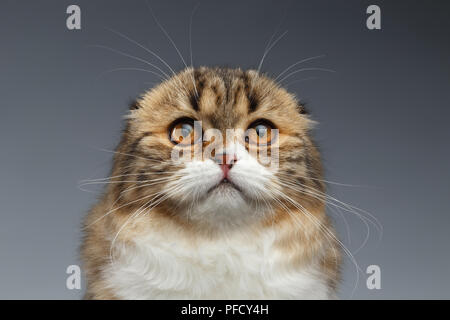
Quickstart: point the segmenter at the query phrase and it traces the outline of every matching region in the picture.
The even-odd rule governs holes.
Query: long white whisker
[[[329,231],[328,228],[327,228],[320,223],[317,218],[316,218],[310,214],[305,214],[305,215],[315,226],[319,228],[319,232],[323,233],[327,241],[330,245],[334,254],[336,267],[337,267],[338,257],[336,250],[332,244],[330,240],[333,240],[333,238],[330,239],[330,236],[323,230]],[[303,228],[303,227],[299,218],[285,205],[278,199],[274,198],[280,206],[281,205],[287,213],[288,212],[289,216],[294,219],[299,228]]]
[[[115,236],[111,242],[110,249],[110,260],[111,264],[114,264],[114,260],[113,251],[115,244],[116,241],[120,233],[125,227],[133,218],[138,216],[142,210],[146,210],[149,203],[150,203],[151,206],[151,203],[154,198],[147,202],[139,208],[132,214],[129,216],[125,222],[119,229]]]
[[[292,64],[283,71],[275,78],[274,79],[275,82],[284,74],[288,71],[292,69],[294,67],[302,63],[317,59],[324,57],[326,56],[324,55],[317,55],[319,56],[315,56],[297,61],[296,63]]]
[[[102,148],[99,149],[99,151],[107,152],[117,154],[125,155],[133,157],[138,159],[142,159],[147,161],[151,161],[158,162],[156,161],[162,162],[167,161],[163,159],[159,160],[160,159],[154,159],[138,156],[133,154],[120,152],[118,151],[110,150]]]
[[[383,232],[383,225],[379,222],[377,218],[370,213],[364,210],[348,204],[341,201],[314,188],[301,184],[293,180],[291,176],[280,174],[288,179],[282,179],[285,183],[289,183],[292,185],[297,186],[308,189],[309,191],[314,193],[323,197],[339,204],[331,203],[330,204],[335,206],[343,210],[359,215],[358,211],[365,214],[373,220],[373,221],[366,217],[362,216],[374,225],[380,233],[380,240]],[[325,180],[317,179],[301,176],[301,177],[313,180],[322,181],[327,183],[331,183],[341,185],[355,187],[365,187],[367,186],[362,186],[342,184]],[[301,189],[297,191],[302,191]]]
[[[328,228],[325,228],[325,232],[341,247],[348,256],[352,262],[354,264],[357,271],[357,275],[354,288],[353,288],[351,297],[352,296],[353,296],[359,282],[360,274],[361,270],[362,271],[353,255],[350,251],[335,235],[328,230]],[[300,204],[299,203],[283,193],[280,193],[280,196],[284,197],[287,200],[301,211],[307,216],[314,217],[311,213],[310,213]]]
[[[335,70],[324,68],[320,68],[312,67],[310,68],[304,68],[293,71],[285,76],[281,79],[280,78],[279,83],[281,83],[290,77],[300,72],[307,71],[320,71],[333,73],[337,72]]]
[[[331,184],[340,186],[351,187],[355,187],[360,188],[358,187],[365,188],[369,188],[369,186],[363,185],[358,185],[342,183],[328,180],[321,179],[305,176],[301,176],[296,174],[296,176],[303,178],[312,180],[317,181],[324,182],[328,184]],[[292,176],[287,174],[281,173],[277,173],[277,175],[284,176],[290,178],[292,178]]]
[[[261,59],[257,69],[258,73],[259,73],[266,57],[272,48],[286,35],[288,31],[287,30],[281,34],[268,48],[267,47]]]
[[[159,192],[142,197],[136,200],[131,201],[116,208],[110,210],[106,213],[97,219],[95,220],[87,226],[85,227],[87,228],[102,219],[114,212],[131,204],[142,201],[142,200],[147,199],[161,192],[161,191]]]
[[[325,202],[329,205],[331,205],[339,209],[347,211],[356,215],[362,219],[366,219],[370,222],[378,229],[378,225],[377,225],[376,221],[373,221],[368,218],[363,216],[348,205],[344,203],[339,204],[333,203],[339,200],[333,198],[330,196],[318,190],[305,185],[295,184],[297,183],[291,183],[287,181],[279,181],[283,184],[288,188],[306,194],[314,196],[315,198]],[[329,200],[334,201],[334,202],[327,201]]]
[[[127,174],[124,174],[106,177],[101,178],[91,179],[80,180],[79,183],[89,182],[100,181],[108,180],[117,178],[122,177],[132,176],[136,176],[143,175],[140,173],[131,173]],[[150,172],[145,174],[153,175],[154,174],[168,174],[165,172]]]
[[[319,77],[307,77],[305,78],[299,79],[291,81],[284,85],[284,87],[288,88],[291,85],[295,83],[308,81],[311,80],[315,80],[321,78]]]
[[[148,1],[146,1],[147,5],[148,8],[153,18],[160,29],[165,35],[175,49],[181,60],[185,66],[187,69],[188,67],[181,53],[173,40],[165,29],[161,24],[155,15]]]
[[[102,45],[89,45],[92,47],[102,48],[103,49],[108,50],[117,54],[124,56],[151,66],[157,70],[161,70],[159,67],[146,60],[141,58],[122,51],[106,46]],[[163,72],[161,73],[167,78],[169,78],[169,75],[167,73]],[[163,78],[164,78],[162,75],[160,76]]]
[[[180,178],[178,177],[170,177],[166,179],[154,180],[147,180],[152,183],[147,183],[140,185],[130,187],[123,191],[121,192],[126,192],[137,189],[158,184],[162,182],[171,182],[176,181]],[[141,181],[144,182],[146,181]]]
[[[148,48],[131,38],[120,32],[113,29],[107,28],[106,29],[127,40],[141,48],[149,53],[155,57],[161,62],[171,71],[174,76],[176,73],[164,59],[163,59],[157,54]],[[159,70],[162,72],[163,72],[160,68]]]
[[[99,184],[112,184],[131,183],[142,183],[158,181],[167,181],[168,178],[157,178],[159,179],[154,179],[140,180],[142,181],[136,180],[122,180],[116,181],[118,180],[112,181],[98,181],[86,182],[79,185],[80,186],[92,185]]]
[[[373,219],[373,221],[369,219],[366,216],[367,221],[369,221],[376,227],[380,234],[380,240],[381,240],[383,233],[383,227],[382,225],[376,217],[371,214],[371,213],[357,207],[343,202],[329,195],[324,194],[327,198],[343,206],[348,209],[348,211],[352,212],[357,213],[358,211],[365,214],[372,219]],[[316,189],[310,188],[311,189],[317,191]],[[345,210],[347,209],[342,209]]]
[[[164,79],[160,74],[151,70],[139,68],[127,67],[119,67],[121,68],[116,68],[102,72],[99,76],[99,78],[104,76],[107,74],[116,72],[121,71],[137,71],[149,73],[153,74],[157,76],[161,79]]]
[[[200,2],[196,4],[196,5],[192,11],[190,16],[189,27],[189,42],[190,60],[190,64],[194,71],[193,55],[192,44],[192,26],[193,16],[194,16],[196,11],[200,4]],[[195,81],[194,75],[192,75],[192,81],[193,83],[196,96],[197,97],[198,97],[198,93]]]
[[[354,253],[355,254],[363,248],[367,243],[369,239],[370,235],[370,229],[367,220],[373,224],[377,227],[376,223],[365,217],[360,214],[354,210],[349,210],[349,209],[336,204],[327,200],[329,196],[325,194],[320,192],[317,190],[304,185],[301,185],[302,189],[299,188],[300,186],[296,184],[291,184],[285,181],[284,182],[280,181],[279,183],[286,187],[286,188],[291,189],[298,192],[312,196],[312,197],[325,202],[328,205],[330,205],[342,210],[344,210],[354,214],[361,219],[361,221],[365,224],[367,232],[364,240],[360,247],[357,248]],[[308,190],[308,188],[314,190],[312,191]]]

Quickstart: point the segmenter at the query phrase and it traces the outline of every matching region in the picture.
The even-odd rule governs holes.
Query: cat
[[[113,168],[103,195],[87,216],[84,223],[85,232],[81,252],[87,283],[85,299],[336,299],[340,275],[341,256],[335,231],[325,211],[325,188],[319,151],[311,136],[312,121],[304,106],[291,94],[267,76],[254,70],[201,67],[185,69],[145,93],[130,108],[122,138],[114,154]],[[234,139],[207,139],[206,134],[211,129],[225,137],[229,129],[235,129]],[[262,151],[274,158],[277,165],[264,163],[257,156]],[[209,148],[213,151],[194,156],[197,148]],[[173,158],[182,151],[191,157]]]

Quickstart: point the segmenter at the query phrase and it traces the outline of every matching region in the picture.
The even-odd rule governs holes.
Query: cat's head
[[[280,219],[292,210],[305,212],[323,205],[320,194],[324,191],[320,156],[310,136],[311,121],[302,106],[292,95],[269,78],[254,71],[243,71],[239,69],[203,68],[186,69],[148,92],[135,102],[127,118],[127,126],[115,157],[113,176],[117,183],[111,185],[119,204],[133,208],[130,214],[139,210],[151,214],[151,209],[156,208],[169,216],[192,225],[227,228],[257,223],[265,219]]]

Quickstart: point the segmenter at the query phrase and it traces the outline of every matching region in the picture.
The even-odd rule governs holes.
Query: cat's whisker
[[[309,215],[305,215],[315,226],[319,228],[319,232],[326,237],[325,238],[330,245],[332,249],[335,260],[336,267],[337,267],[338,261],[338,256],[339,256],[331,242],[332,240],[328,234],[324,232],[323,227],[322,227],[314,216],[310,217]],[[304,229],[302,224],[296,214],[292,213],[292,211],[281,201],[276,197],[274,197],[274,199],[289,215],[294,221],[300,229]],[[328,230],[326,227],[324,228]]]
[[[83,183],[78,186],[81,187],[89,185],[100,185],[98,184],[105,185],[121,184],[126,183],[133,183],[140,184],[136,187],[140,187],[142,183],[152,182],[163,181],[170,181],[165,179],[167,178],[160,178],[156,179],[151,179],[139,181],[140,180],[129,180],[109,181],[98,181]]]
[[[112,209],[115,204],[116,203],[123,197],[127,194],[126,193],[130,191],[138,188],[142,188],[149,185],[146,184],[145,185],[139,186],[137,187],[133,185],[130,186],[124,190],[120,192],[119,197],[115,200],[110,209]],[[151,185],[161,184],[167,181],[160,181]],[[155,193],[152,194],[155,195]]]
[[[383,226],[379,220],[373,215],[369,212],[360,208],[357,207],[343,202],[329,195],[321,193],[325,196],[325,197],[343,206],[348,209],[345,209],[341,208],[341,209],[358,214],[359,214],[373,224],[380,234],[380,240],[381,240],[383,233]],[[308,187],[314,191],[318,191],[316,189]],[[365,217],[361,214],[365,214],[369,217]]]
[[[342,210],[346,210],[334,204],[329,202],[328,200],[310,193],[306,192],[305,194],[324,202],[330,209],[330,210],[334,209],[343,219],[347,229],[347,235],[350,240],[349,227],[349,226],[345,217],[339,209]],[[368,222],[365,220],[368,219],[358,213],[348,211],[351,213],[355,214],[361,221],[365,226],[366,230],[366,234],[360,246],[353,251],[353,254],[357,254],[361,249],[365,247],[367,243],[370,238],[370,228]]]
[[[295,184],[293,184],[289,182],[280,180],[281,183],[286,187],[298,192],[305,194],[314,196],[317,199],[325,202],[329,205],[331,205],[339,209],[347,211],[356,215],[362,219],[368,219],[366,220],[370,222],[376,227],[377,227],[376,222],[372,221],[368,218],[362,215],[356,211],[345,207],[343,207],[340,205],[330,201],[331,200],[335,201],[328,195],[319,191],[319,190],[312,188],[309,187],[305,185]]]
[[[357,288],[359,282],[360,276],[360,272],[362,272],[362,270],[359,266],[354,256],[351,252],[334,234],[330,232],[328,228],[325,227],[325,232],[340,246],[350,259],[354,265],[357,271],[356,279],[354,288],[353,288],[351,296],[353,296],[353,295]],[[314,217],[309,211],[296,201],[291,198],[283,193],[280,193],[280,196],[284,197],[287,200],[293,205],[305,214],[305,216],[310,217]]]
[[[89,45],[92,47],[102,48],[103,49],[108,50],[115,53],[132,59],[141,62],[150,66],[156,69],[157,70],[161,70],[159,67],[146,60],[128,53],[103,45]],[[166,72],[162,71],[162,74],[158,75],[163,79],[167,79],[170,77],[169,76]]]
[[[182,55],[175,43],[171,37],[165,29],[161,24],[154,13],[149,3],[149,1],[146,1],[147,6],[154,20],[160,29],[164,34],[172,45],[176,51],[181,60],[186,68],[188,68],[187,64],[186,64],[185,60]]]
[[[325,57],[325,55],[323,54],[321,55],[315,56],[303,59],[296,62],[292,64],[285,69],[276,77],[274,79],[275,82],[284,74],[290,70],[294,67],[300,64],[317,59]]]
[[[295,83],[308,81],[311,80],[315,80],[321,78],[319,77],[307,77],[305,78],[299,79],[291,81],[284,85],[285,87],[289,87],[291,85]]]
[[[282,25],[287,14],[287,10],[285,10],[285,11],[282,18],[280,20],[271,36],[264,49],[263,55],[260,62],[258,66],[258,72],[259,72],[263,63],[266,53],[267,52],[271,49],[268,48],[271,47],[272,43],[272,42]],[[278,40],[274,41],[277,42],[277,41]]]
[[[106,29],[136,45],[149,53],[155,57],[161,62],[171,71],[173,75],[176,75],[176,73],[168,63],[160,56],[153,51],[143,45],[135,40],[120,32],[113,29],[107,28]],[[162,72],[163,72],[160,68],[159,70]]]
[[[183,56],[172,38],[166,30],[162,25],[157,18],[150,5],[149,1],[146,1],[147,6],[154,20],[160,29],[169,41],[176,51],[186,69],[188,69],[188,66]],[[180,89],[185,89],[180,80],[178,78],[177,80],[181,86]],[[194,87],[196,88],[194,76],[193,75],[191,76]]]
[[[324,182],[328,184],[332,184],[335,185],[348,187],[365,188],[370,188],[370,186],[362,185],[357,185],[344,183],[338,182],[322,179],[299,175],[296,172],[296,176],[302,178],[308,179],[316,181]],[[287,174],[279,172],[276,175],[292,178],[292,175]]]
[[[260,72],[265,59],[269,52],[276,44],[279,40],[281,40],[288,31],[287,30],[283,33],[272,43],[272,41],[277,33],[283,21],[280,21],[280,22],[269,40],[265,48],[262,56],[258,65],[256,75],[252,80],[251,83],[250,92],[250,96],[253,92],[255,79],[259,77]]]
[[[174,190],[177,188],[169,188],[166,190],[160,191],[157,197],[161,195],[163,195],[162,197],[157,200],[153,203],[151,203],[151,207],[149,210],[149,206],[141,212],[147,211],[143,215],[147,214],[154,208],[160,204],[164,201],[173,196],[174,196],[177,190]]]
[[[344,210],[354,214],[365,224],[367,232],[366,231],[366,236],[362,243],[360,247],[359,247],[354,251],[354,255],[363,248],[364,248],[368,241],[370,237],[370,228],[367,222],[368,221],[375,225],[376,228],[376,223],[358,213],[353,210],[349,210],[334,203],[329,201],[326,194],[321,194],[304,189],[308,187],[303,185],[300,189],[298,185],[289,185],[289,183],[284,182],[280,181],[280,185],[281,184],[287,188],[306,195],[312,196],[312,197],[324,202],[328,205],[330,205],[342,210]]]
[[[271,210],[271,208],[273,212],[273,209],[271,205],[268,201],[266,197],[265,198],[265,194],[261,194],[263,193],[261,192],[260,198],[264,204],[264,208],[267,209]]]
[[[141,185],[133,186],[121,192],[121,193],[128,192],[132,190],[138,189],[154,185],[164,182],[171,182],[176,181],[180,178],[176,177],[174,177],[167,179],[163,179],[159,181],[154,181],[150,183],[146,183]]]
[[[336,202],[332,204],[339,208],[353,213],[359,215],[362,213],[367,215],[369,217],[363,217],[372,223],[377,229],[380,233],[380,238],[382,237],[383,229],[382,225],[377,218],[370,213],[364,210],[348,204],[341,201],[335,198],[316,189],[300,183],[287,175],[283,175],[287,178],[281,180],[281,181],[287,182],[295,186],[308,189],[309,191],[334,202]],[[308,179],[314,180],[346,186],[357,187],[361,187],[361,186],[342,184],[335,183],[330,181],[301,176],[302,177]],[[302,192],[302,189],[297,190]],[[334,204],[337,203],[338,205]]]
[[[120,194],[118,198],[114,201],[110,208],[110,211],[114,206],[124,195],[126,193],[132,190],[137,189],[142,189],[142,188],[160,184],[167,183],[175,181],[179,178],[176,174],[168,177],[139,181],[132,180],[131,183],[141,183],[137,185],[133,185],[120,192]],[[85,190],[81,188],[78,189],[88,192],[90,191],[86,190]],[[120,181],[121,184],[125,181]],[[144,183],[146,182],[150,182],[151,180],[151,183]],[[140,184],[143,183],[145,184]]]
[[[160,74],[151,70],[139,68],[129,67],[119,67],[121,68],[116,68],[105,71],[100,74],[99,77],[100,78],[106,75],[107,74],[122,71],[136,71],[154,74],[162,79],[163,79]]]
[[[110,211],[118,201],[129,191],[138,188],[134,186],[131,186],[125,189],[126,190],[121,191],[119,196],[113,203],[110,208]],[[161,191],[157,192],[152,194],[153,195],[158,195],[164,192],[165,191]],[[158,184],[166,182],[167,181],[161,181],[157,183],[154,184]],[[139,186],[139,188],[144,187],[149,185],[141,185],[143,186]],[[141,199],[143,199],[142,197]]]
[[[194,69],[193,57],[192,40],[192,30],[193,18],[198,7],[199,7],[200,3],[199,1],[195,6],[191,13],[190,17],[189,26],[189,42],[190,60],[190,64],[193,69]],[[196,98],[197,97],[199,96],[194,76],[191,77],[193,77],[193,81]]]
[[[304,194],[311,195],[315,198],[321,201],[324,201],[327,205],[331,205],[339,209],[347,211],[356,215],[366,224],[365,219],[370,222],[376,227],[377,227],[376,222],[372,221],[368,218],[363,216],[359,213],[352,209],[350,209],[340,206],[340,205],[330,201],[330,196],[316,189],[309,187],[305,185],[301,185],[297,183],[292,183],[287,181],[279,180],[287,187]]]
[[[100,181],[86,182],[79,185],[82,186],[88,185],[103,184],[112,184],[129,183],[134,183],[147,182],[152,180],[141,180],[143,181],[135,180],[115,180],[113,181]]]
[[[271,45],[266,48],[264,53],[261,59],[257,69],[258,73],[259,73],[261,69],[265,59],[268,54],[273,47],[287,34],[288,30],[287,30],[283,32]]]
[[[332,73],[335,73],[336,71],[331,69],[325,68],[313,67],[309,67],[311,68],[302,68],[291,72],[278,81],[280,83],[281,83],[290,77],[300,72],[309,71],[320,71]]]
[[[110,260],[111,264],[114,264],[114,254],[113,250],[115,245],[115,243],[120,233],[126,226],[131,220],[138,216],[141,210],[146,207],[149,202],[150,202],[150,204],[153,199],[147,202],[139,208],[132,214],[128,217],[124,224],[120,227],[118,231],[112,240],[110,246]]]
[[[345,225],[347,237],[347,240],[349,244],[350,246],[352,241],[351,239],[351,235],[350,226],[345,216],[341,211],[334,207],[329,205],[327,201],[325,204],[328,209],[332,212],[334,212],[340,216],[343,221]]]
[[[102,148],[98,149],[100,151],[111,153],[124,155],[147,161],[160,162],[160,163],[167,162],[167,160],[165,159],[158,159],[150,158],[139,156],[133,154],[120,152],[118,151],[110,150]]]
[[[121,177],[134,176],[138,176],[143,175],[143,173],[127,173],[129,174],[124,174],[106,177],[100,178],[90,179],[80,180],[79,183],[89,182],[102,181],[109,180]],[[145,175],[164,174],[168,174],[165,172],[151,172],[149,173],[144,173],[144,176]]]
[[[100,217],[95,220],[91,223],[85,227],[85,229],[89,228],[92,225],[106,217],[112,213],[117,211],[117,210],[121,209],[130,205],[141,201],[147,199],[160,193],[164,191],[160,191],[149,195],[147,195],[136,200],[131,201],[124,204],[118,207],[114,208],[110,210],[106,213]],[[118,200],[114,201],[117,202],[117,201]]]
[[[129,172],[131,173],[126,173],[122,175],[93,179],[86,180],[82,180],[78,183],[81,183],[93,181],[99,181],[112,180],[118,178],[122,177],[121,176],[125,177],[130,176],[128,177],[143,176],[153,176],[158,177],[156,176],[163,175],[171,174],[175,171],[171,170],[170,171],[152,172],[146,172],[148,171],[143,172],[139,172],[139,170],[137,171],[140,173],[135,173],[135,171]]]
[[[77,185],[77,189],[81,191],[89,193],[96,194],[96,191],[86,189],[82,187],[78,186]]]
[[[135,40],[120,32],[116,30],[109,28],[105,28],[109,31],[112,32],[121,37],[141,48],[155,57],[167,67],[167,68],[175,77],[176,73],[172,67],[160,56],[153,51],[148,48]],[[160,72],[165,76],[160,78],[167,81],[170,77],[171,76],[157,66],[153,65],[153,67],[160,71]],[[179,79],[175,79],[178,84],[178,88],[181,90],[183,89],[183,85]],[[143,62],[141,58],[137,57],[134,57],[140,59],[137,61],[139,61]],[[126,53],[124,53],[128,56],[132,56],[130,54]],[[147,63],[151,63],[149,62],[147,61]]]
[[[267,188],[263,190],[254,190],[255,193],[256,191],[256,198],[254,199],[255,205],[257,205],[263,203],[264,209],[274,210],[271,203],[269,203],[268,199],[273,199],[271,189],[278,187],[275,185],[272,186],[267,186]]]
[[[309,192],[305,192],[318,200],[324,201],[327,205],[331,205],[330,209],[331,208],[335,207],[336,211],[340,213],[343,218],[344,217],[342,214],[339,210],[339,209],[347,211],[356,215],[364,224],[366,228],[366,235],[362,243],[358,248],[354,250],[354,254],[356,254],[363,248],[364,248],[368,241],[370,237],[370,229],[369,225],[367,221],[374,223],[371,220],[361,215],[360,213],[353,211],[346,210],[346,209],[332,203],[325,198],[327,197],[321,197],[321,196],[314,193]],[[346,223],[346,219],[344,218],[344,222]],[[348,223],[347,225],[348,228]]]
[[[351,244],[350,227],[344,214],[337,208],[330,204],[326,198],[322,197],[315,196],[313,197],[317,199],[324,202],[329,209],[337,214],[341,217],[344,222],[346,228],[347,238],[348,243]],[[327,181],[327,180],[311,178],[311,177],[300,176],[296,174],[297,177],[307,178],[313,180],[339,185],[355,187],[359,187],[360,186],[339,183],[335,182]],[[294,186],[296,189],[294,190],[300,193],[304,193],[302,187],[303,185],[300,184],[295,182]],[[276,174],[279,176],[283,176],[287,178],[287,180],[296,182],[296,180],[292,179],[292,175],[284,174],[280,172]],[[357,214],[358,218],[362,220],[364,224],[368,227],[368,223],[364,221],[364,219]],[[279,180],[282,184],[286,182],[284,179]],[[359,251],[357,250],[353,253],[355,254]]]
[[[152,172],[152,174],[165,174],[166,172],[167,171],[163,171],[168,163],[168,161],[158,160],[148,159],[147,162],[151,164],[154,170],[159,170],[155,172]],[[132,163],[129,165],[125,166],[122,168],[120,169],[126,170],[131,168],[135,169],[137,167],[136,163]],[[157,166],[160,166],[162,165],[165,166],[160,168]]]

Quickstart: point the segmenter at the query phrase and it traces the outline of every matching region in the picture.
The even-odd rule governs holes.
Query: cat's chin
[[[215,227],[224,228],[230,227],[234,228],[241,225],[247,225],[256,219],[258,215],[251,199],[247,198],[243,192],[234,184],[226,181],[218,184],[210,189],[201,199],[197,199],[193,205],[190,205],[186,215],[191,222],[196,222],[202,225],[207,225]]]
[[[200,204],[199,203],[198,209],[202,211],[206,211],[217,210],[224,211],[227,215],[226,211],[235,210],[239,211],[247,208],[247,203],[248,199],[246,199],[243,193],[233,184],[229,182],[222,182],[212,188],[207,192],[206,196]]]
[[[230,181],[225,179],[226,180],[223,180],[215,186],[211,187],[207,193],[207,195],[211,196],[212,195],[220,197],[220,196],[225,197],[230,197],[238,196],[237,192],[240,195],[242,195],[242,191],[241,190],[237,185]]]

